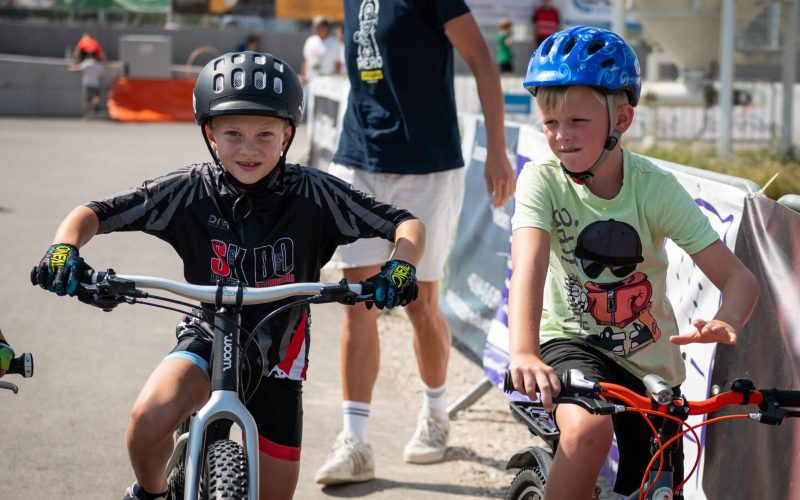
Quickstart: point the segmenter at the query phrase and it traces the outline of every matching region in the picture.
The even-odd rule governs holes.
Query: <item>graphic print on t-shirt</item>
[[[214,257],[211,258],[212,283],[218,279],[233,280],[246,286],[261,287],[267,287],[294,282],[294,243],[291,238],[285,237],[277,240],[274,244],[257,247],[250,252],[246,249],[217,239],[211,240],[211,246]],[[253,266],[246,265],[246,260],[248,253],[253,255]]]
[[[589,313],[599,327],[603,327],[602,332],[589,334],[586,341],[599,348],[620,356],[629,355],[654,343],[660,338],[661,332],[654,317],[650,314],[652,287],[645,273],[636,272],[637,264],[643,262],[641,240],[635,229],[626,223],[610,219],[591,223],[582,230],[577,240],[575,254],[583,271],[589,279],[583,284],[576,273],[571,273],[566,280],[565,286],[571,310],[576,314]],[[593,281],[602,275],[616,277],[622,280],[607,282]]]
[[[373,82],[383,79],[383,60],[375,37],[379,16],[380,4],[380,0],[362,0],[359,12],[359,29],[353,35],[353,40],[358,44],[356,60],[360,75],[362,81]]]

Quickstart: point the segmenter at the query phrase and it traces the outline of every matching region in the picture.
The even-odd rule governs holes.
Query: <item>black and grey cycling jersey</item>
[[[319,281],[321,267],[330,259],[336,247],[362,238],[381,237],[393,242],[396,227],[402,222],[414,218],[409,212],[381,202],[353,188],[344,181],[318,170],[281,162],[269,175],[254,185],[242,185],[216,164],[206,163],[185,167],[108,198],[87,203],[100,219],[99,233],[122,231],[143,231],[168,242],[178,253],[184,263],[184,276],[187,282],[200,285],[212,285],[222,280],[239,282],[248,287],[266,287],[283,283]],[[264,374],[300,380],[305,379],[309,342],[309,309],[307,305],[290,309],[278,315],[258,337],[264,361]],[[269,312],[285,302],[243,307],[242,326],[249,331]]]

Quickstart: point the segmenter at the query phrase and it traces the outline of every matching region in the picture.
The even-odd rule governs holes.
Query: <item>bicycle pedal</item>
[[[548,442],[559,440],[560,433],[550,415],[543,410],[540,405],[534,403],[516,402],[510,404],[512,410],[512,414],[529,428],[530,432]]]

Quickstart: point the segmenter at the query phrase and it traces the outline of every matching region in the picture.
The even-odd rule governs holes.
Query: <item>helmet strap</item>
[[[287,120],[292,130],[291,135],[286,145],[282,152],[281,156],[284,161],[286,161],[286,156],[291,145],[295,137],[297,128],[291,120]]]
[[[563,171],[577,184],[583,184],[590,183],[593,176],[593,171],[602,163],[603,163],[610,153],[618,145],[621,132],[614,128],[614,118],[613,107],[614,97],[611,93],[605,95],[609,119],[609,134],[606,140],[603,151],[599,157],[590,168],[582,172],[575,173],[568,170],[563,163],[560,164]]]
[[[217,165],[221,167],[220,162],[214,150],[211,145],[206,133],[205,129],[206,125],[205,124],[199,128],[201,128],[201,132],[205,143],[211,155],[213,160]]]

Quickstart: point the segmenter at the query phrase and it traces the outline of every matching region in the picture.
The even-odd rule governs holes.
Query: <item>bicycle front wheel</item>
[[[546,450],[535,446],[532,451],[535,457],[534,463],[523,468],[518,472],[513,480],[506,496],[506,500],[543,500],[545,491],[547,480],[552,462],[552,455]]]
[[[243,447],[239,444],[229,439],[225,439],[211,442],[206,449],[206,462],[204,470],[202,491],[208,492],[208,500],[216,500],[247,499],[248,493],[247,459]]]

